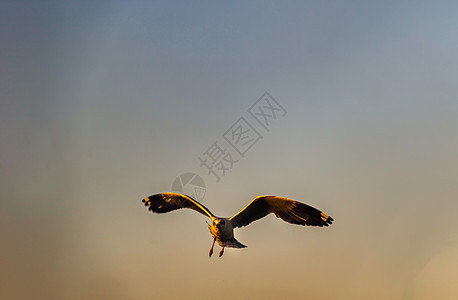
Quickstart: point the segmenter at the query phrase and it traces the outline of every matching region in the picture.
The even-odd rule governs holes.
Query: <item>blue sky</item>
[[[436,299],[440,288],[443,298],[456,298],[458,292],[449,278],[456,278],[457,227],[456,180],[458,141],[457,3],[450,1],[348,1],[226,2],[71,1],[49,2],[3,1],[0,16],[1,153],[0,158],[2,195],[0,218],[3,262],[0,293],[11,299],[40,295],[44,298],[149,299],[153,297],[201,297],[203,284],[209,297],[229,298],[234,295],[220,292],[229,286],[248,297],[350,299]],[[203,203],[218,215],[231,216],[257,195],[272,194],[288,197],[316,206],[335,218],[335,223],[327,229],[304,228],[287,224],[271,216],[236,232],[236,236],[248,249],[227,251],[221,260],[206,257],[212,241],[202,217],[189,210],[159,216],[147,213],[139,200],[148,195],[169,190],[174,179],[183,172],[194,172],[203,177],[208,190]],[[267,90],[288,112],[267,132],[256,126],[264,136],[217,184],[199,165],[198,157],[242,115],[249,120],[248,109]],[[173,278],[188,278],[181,289],[175,288]],[[29,283],[29,289],[21,288],[25,278]]]

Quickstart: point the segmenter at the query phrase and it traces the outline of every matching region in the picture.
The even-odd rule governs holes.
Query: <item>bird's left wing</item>
[[[333,218],[317,209],[303,203],[282,197],[274,196],[258,196],[241,211],[230,219],[234,228],[246,226],[252,222],[264,217],[273,212],[278,217],[289,223],[302,225],[315,226],[327,226],[332,223]]]
[[[189,196],[183,194],[169,192],[158,194],[142,199],[145,206],[149,206],[148,210],[158,213],[166,213],[175,210],[183,208],[187,208],[192,209],[200,213],[213,219],[214,215],[203,205]]]

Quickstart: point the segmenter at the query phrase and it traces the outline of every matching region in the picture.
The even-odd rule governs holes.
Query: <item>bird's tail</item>
[[[244,245],[238,241],[234,238],[232,239],[227,241],[226,243],[226,247],[235,248],[243,248],[248,247]]]

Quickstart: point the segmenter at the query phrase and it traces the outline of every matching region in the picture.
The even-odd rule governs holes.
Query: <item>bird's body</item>
[[[246,246],[242,244],[234,238],[234,228],[230,219],[226,218],[216,218],[212,222],[212,224],[208,224],[209,230],[212,236],[220,246],[235,248],[245,248]]]
[[[208,227],[211,234],[213,238],[217,241],[220,246],[222,246],[229,241],[230,241],[234,238],[233,227],[229,219],[225,218],[215,218],[212,222],[212,224],[208,224]]]
[[[246,246],[242,244],[234,238],[234,228],[246,226],[252,222],[272,213],[285,221],[293,224],[313,226],[327,226],[332,223],[333,218],[314,208],[303,203],[282,197],[272,196],[261,196],[257,197],[245,207],[242,211],[230,218],[223,218],[215,216],[203,205],[189,196],[182,194],[168,192],[150,196],[142,200],[149,209],[156,213],[164,213],[182,208],[189,208],[211,218],[212,223],[207,225],[213,238],[213,243],[209,255],[212,256],[215,240],[223,248],[218,256],[222,255],[225,247],[238,248],[245,248]]]

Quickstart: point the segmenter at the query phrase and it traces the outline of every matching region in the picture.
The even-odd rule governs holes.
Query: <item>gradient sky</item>
[[[196,299],[279,299],[458,299],[458,257],[458,84],[458,4],[454,1],[230,1],[159,2],[155,1],[3,1],[0,5],[0,140],[0,185],[2,193],[0,211],[0,299]],[[249,247],[242,250],[228,248],[222,258],[207,258],[212,239],[201,214],[183,210],[164,215],[152,215],[139,201],[149,195],[169,190],[174,179],[183,172],[196,172],[205,180],[207,191],[203,203],[219,216],[232,216],[259,194],[281,195],[313,205],[336,219],[330,228],[308,228],[287,224],[271,215],[235,232],[237,239]],[[199,166],[198,158],[242,115],[250,121],[247,109],[267,90],[288,112],[273,124],[268,133],[257,127],[264,136],[218,183]]]

